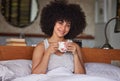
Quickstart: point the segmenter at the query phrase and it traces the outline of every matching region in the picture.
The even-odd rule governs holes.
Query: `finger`
[[[58,47],[54,47],[55,50],[58,50]]]
[[[67,49],[75,49],[75,46],[67,46]]]
[[[58,44],[50,44],[50,46],[54,47],[58,47]]]
[[[70,46],[67,47],[68,51],[69,50],[73,48]]]
[[[68,46],[66,47],[73,47],[75,45],[71,43],[70,43],[66,45]]]
[[[73,50],[67,50],[67,52],[72,53],[73,53]]]

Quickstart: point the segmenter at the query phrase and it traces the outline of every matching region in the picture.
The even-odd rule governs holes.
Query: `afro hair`
[[[61,0],[57,0],[55,1],[50,2],[50,4],[47,4],[42,10],[41,14],[41,18],[40,22],[41,28],[44,33],[49,36],[52,36],[55,23],[59,20],[66,20],[71,22],[71,25],[69,33],[64,37],[68,39],[72,39],[74,38],[81,33],[82,33],[86,26],[86,22],[85,15],[80,6],[81,5],[75,4],[68,4],[67,1]]]

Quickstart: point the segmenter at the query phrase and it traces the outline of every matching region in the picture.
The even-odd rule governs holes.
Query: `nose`
[[[65,30],[67,26],[68,25],[64,22],[62,26],[62,30]]]

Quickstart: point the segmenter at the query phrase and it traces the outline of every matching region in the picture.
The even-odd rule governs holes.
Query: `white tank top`
[[[48,71],[52,70],[56,68],[63,67],[71,71],[72,73],[74,69],[74,64],[73,55],[70,53],[66,53],[68,52],[64,53],[63,55],[59,56],[55,54],[51,54],[50,59],[48,65]],[[48,40],[46,38],[44,41],[45,48],[46,50],[49,46]]]

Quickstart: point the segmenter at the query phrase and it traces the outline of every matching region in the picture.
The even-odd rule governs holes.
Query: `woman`
[[[32,65],[32,73],[31,75],[15,79],[12,81],[114,81],[105,78],[86,75],[85,76],[86,70],[85,72],[84,64],[82,59],[82,55],[80,47],[75,43],[70,41],[83,31],[86,26],[85,16],[79,5],[73,4],[68,4],[65,2],[61,0],[60,1],[56,1],[52,2],[45,7],[43,8],[41,16],[41,28],[43,32],[47,35],[48,35],[48,38],[38,44],[35,49],[33,54]],[[64,52],[58,49],[59,48],[59,44],[60,42],[64,42],[67,50]]]
[[[83,31],[86,26],[86,22],[84,13],[79,5],[75,4],[67,4],[67,2],[57,0],[59,1],[54,1],[47,5],[47,6],[43,8],[41,15],[41,28],[43,32],[47,35],[48,35],[48,38],[44,40],[45,41],[39,43],[36,47],[33,54],[33,57],[32,62],[33,60],[32,69],[32,74],[45,74],[50,71],[59,67],[63,67],[69,69],[72,73],[79,74],[85,74],[84,64],[82,58],[82,56],[80,48],[76,43],[72,42],[68,42],[67,41],[69,41],[69,39],[73,39],[74,38]],[[67,52],[61,52],[58,50],[59,44],[58,46],[58,42],[62,42],[67,42],[67,44],[66,46],[67,48]],[[68,64],[66,64],[65,60],[68,60]],[[62,59],[55,59],[59,57]]]

